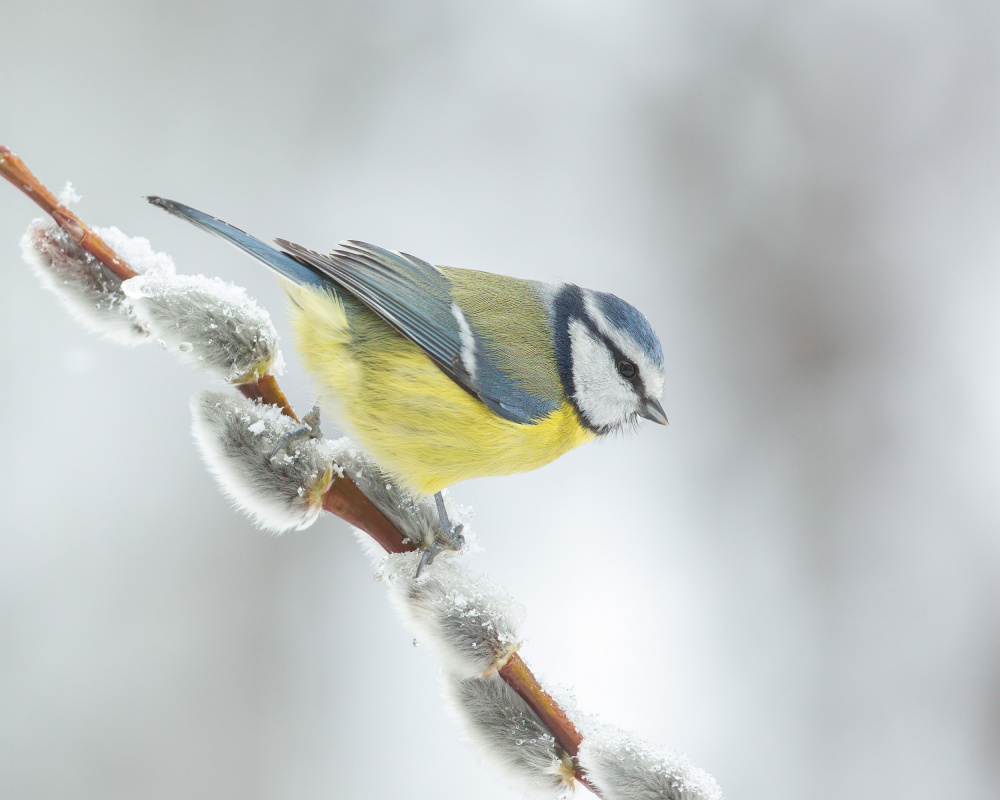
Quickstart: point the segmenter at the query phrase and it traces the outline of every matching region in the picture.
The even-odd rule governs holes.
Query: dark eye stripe
[[[640,397],[645,395],[645,384],[638,368],[607,335],[602,332],[590,318],[581,319],[590,331],[602,342],[612,355],[615,361],[619,374],[631,383],[635,391]],[[627,376],[621,371],[622,364],[629,364],[633,371],[631,376]]]

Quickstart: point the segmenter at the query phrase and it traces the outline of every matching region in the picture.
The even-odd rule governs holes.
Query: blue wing
[[[345,291],[357,299],[425,352],[445,374],[501,417],[522,424],[533,423],[555,410],[557,404],[550,398],[540,396],[524,389],[514,377],[498,367],[488,345],[453,300],[448,280],[440,270],[421,259],[357,241],[341,242],[330,255],[322,255],[285,240],[275,240],[287,252],[282,252],[225,222],[185,205],[157,197],[148,197],[150,202],[228,241],[295,283]]]
[[[499,369],[488,345],[452,298],[448,279],[440,270],[419,258],[358,241],[341,241],[329,255],[323,255],[282,239],[276,239],[277,244],[292,257],[312,268],[338,287],[345,289],[419,347],[455,382],[482,401],[496,414],[517,423],[533,423],[556,409],[556,403],[525,390],[512,376]]]

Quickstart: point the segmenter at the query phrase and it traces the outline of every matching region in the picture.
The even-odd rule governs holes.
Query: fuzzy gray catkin
[[[259,527],[276,532],[305,528],[313,523],[322,509],[324,496],[336,474],[330,452],[320,439],[297,439],[272,457],[273,448],[298,424],[277,408],[225,393],[203,392],[192,399],[193,432],[204,460],[224,491],[234,504],[246,512]]]
[[[692,765],[684,755],[642,743],[623,732],[604,727],[585,735],[578,754],[579,763],[606,800],[722,800],[722,791],[715,779],[705,771]]]
[[[44,287],[57,295],[69,313],[89,330],[119,344],[132,345],[147,341],[148,333],[135,318],[123,292],[121,279],[99,261],[88,253],[66,232],[51,220],[37,219],[31,223],[21,240],[22,256],[38,276]]]
[[[534,795],[552,798],[566,795],[573,787],[573,762],[522,698],[495,673],[485,676],[466,678],[446,673],[444,680],[446,694],[468,737],[480,746],[485,756],[508,776]]]
[[[227,383],[244,383],[275,370],[280,364],[277,333],[266,310],[249,297],[243,289],[220,279],[195,275],[148,274],[127,280],[122,286],[136,317],[146,329],[168,349],[193,366],[213,373]]]
[[[381,571],[388,586],[391,599],[410,624],[420,641],[428,646],[452,673],[460,677],[475,677],[502,666],[520,644],[518,628],[523,617],[523,609],[505,592],[482,576],[466,568],[459,559],[445,556],[439,559],[418,578],[414,576],[414,559],[406,553],[387,557]]]

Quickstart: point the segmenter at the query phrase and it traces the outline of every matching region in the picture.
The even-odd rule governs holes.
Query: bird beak
[[[664,425],[668,425],[668,419],[659,401],[653,398],[646,398],[642,406],[638,412],[641,416],[654,422]]]

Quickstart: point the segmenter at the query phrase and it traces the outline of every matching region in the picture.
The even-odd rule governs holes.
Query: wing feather
[[[463,332],[464,315],[453,299],[448,278],[437,268],[418,258],[354,240],[340,242],[329,255],[320,254],[284,239],[276,239],[277,244],[291,257],[305,264],[354,296],[421,349],[453,380],[500,416],[518,423],[532,423],[554,410],[557,404],[528,392],[509,374],[500,370],[489,355],[490,351],[468,325]]]
[[[275,240],[284,253],[219,219],[182,204],[155,196],[148,201],[237,246],[294,283],[344,290],[353,296],[426,353],[447,376],[504,419],[524,424],[537,422],[557,409],[564,394],[544,351],[551,341],[549,331],[525,305],[527,301],[513,300],[516,313],[497,315],[496,308],[521,296],[494,285],[490,281],[522,282],[465,270],[442,270],[416,257],[358,241],[343,241],[327,256],[285,240]],[[467,302],[477,318],[470,320],[462,306]],[[467,300],[456,302],[454,289]]]

